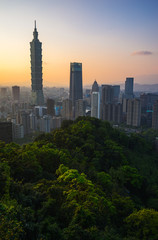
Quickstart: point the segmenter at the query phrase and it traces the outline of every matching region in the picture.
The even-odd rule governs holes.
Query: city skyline
[[[0,74],[1,78],[0,85],[5,86],[10,85],[31,86],[29,42],[32,36],[32,30],[35,18],[37,21],[37,25],[41,42],[43,43],[43,86],[64,86],[69,87],[69,66],[70,62],[82,62],[83,66],[83,85],[92,85],[95,78],[99,85],[104,84],[116,84],[123,83],[127,77],[134,77],[136,83],[158,83],[158,72],[157,68],[158,56],[157,46],[158,34],[157,26],[158,22],[157,12],[158,6],[158,2],[154,0],[127,1],[123,0],[99,1],[90,0],[77,2],[71,0],[49,1],[25,1],[16,0],[13,2],[6,1],[1,3],[0,16],[2,34],[0,48],[1,52],[0,63]]]

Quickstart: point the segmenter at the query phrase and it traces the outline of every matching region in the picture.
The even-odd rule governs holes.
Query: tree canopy
[[[149,142],[149,138],[135,134],[128,136],[117,129],[113,129],[109,123],[95,118],[85,117],[80,117],[74,121],[64,121],[61,128],[53,131],[49,134],[43,134],[37,137],[34,142],[20,146],[14,143],[6,144],[0,141],[0,239],[13,240],[72,240],[86,239],[93,240],[139,240],[154,240],[158,239],[158,163],[157,154],[153,142]]]

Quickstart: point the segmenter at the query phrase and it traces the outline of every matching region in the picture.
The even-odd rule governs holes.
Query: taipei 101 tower
[[[36,20],[35,22],[35,26],[33,34],[33,39],[31,43],[30,41],[31,63],[31,73],[32,91],[32,104],[35,105],[43,105],[44,103],[43,86],[42,81],[43,83],[42,74],[42,44],[39,40],[38,37],[38,33],[36,27]]]

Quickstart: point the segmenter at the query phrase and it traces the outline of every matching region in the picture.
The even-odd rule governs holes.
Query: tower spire
[[[34,32],[33,33],[34,39],[38,39],[38,33],[36,27],[36,19],[34,22]]]

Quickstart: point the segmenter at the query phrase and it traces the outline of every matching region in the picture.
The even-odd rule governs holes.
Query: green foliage
[[[124,223],[123,222],[126,217],[127,216],[133,212],[134,210],[134,203],[131,199],[130,197],[124,197],[119,195],[115,193],[114,193],[112,197],[112,203],[115,207],[117,210],[115,214],[114,218],[113,222],[114,221],[117,227],[121,228]],[[119,222],[118,220],[119,218]]]
[[[136,237],[137,239],[148,240],[157,240],[158,238],[158,212],[152,209],[145,209],[138,211],[134,212],[125,219],[125,221],[127,225],[127,235],[132,237]]]
[[[66,197],[66,203],[65,203],[68,208],[72,210],[72,220],[73,224],[78,224],[82,226],[83,227],[91,227],[94,225],[100,224],[100,219],[102,219],[102,215],[104,215],[104,221],[103,225],[106,225],[109,220],[109,218],[115,211],[115,209],[109,200],[105,198],[104,194],[98,194],[93,183],[89,180],[87,178],[85,174],[83,173],[79,174],[77,170],[73,169],[69,169],[65,168],[62,164],[57,172],[60,174],[57,180],[61,183],[65,185],[65,189],[64,194]],[[95,217],[96,213],[98,216],[98,221],[97,223]]]
[[[0,194],[1,198],[6,199],[4,200],[9,200],[10,186],[10,168],[7,163],[8,162],[3,162],[1,163],[0,164]]]
[[[96,180],[97,184],[100,184],[98,185],[102,186],[103,190],[108,193],[111,189],[113,184],[112,182],[112,178],[110,174],[103,172],[98,172],[96,176]]]
[[[133,133],[130,137],[116,129],[113,129],[111,125],[96,118],[84,117],[80,117],[74,121],[64,121],[61,129],[57,129],[49,134],[43,134],[37,137],[34,142],[20,146],[14,143],[6,144],[0,141],[0,239],[27,240],[50,240],[54,239],[69,240],[74,239],[105,240],[119,240],[158,239],[157,226],[158,219],[156,210],[158,210],[158,167],[157,154],[149,143],[150,135],[148,140],[146,135],[141,136]]]
[[[132,167],[128,165],[121,165],[123,166],[119,167],[117,171],[115,171],[116,177],[119,182],[122,186],[124,186],[131,191],[135,189],[140,189],[142,185],[143,178],[139,173],[137,169]]]
[[[22,224],[19,220],[18,222],[16,208],[15,206],[8,206],[4,204],[1,203],[0,206],[0,240],[19,240],[23,234]]]

